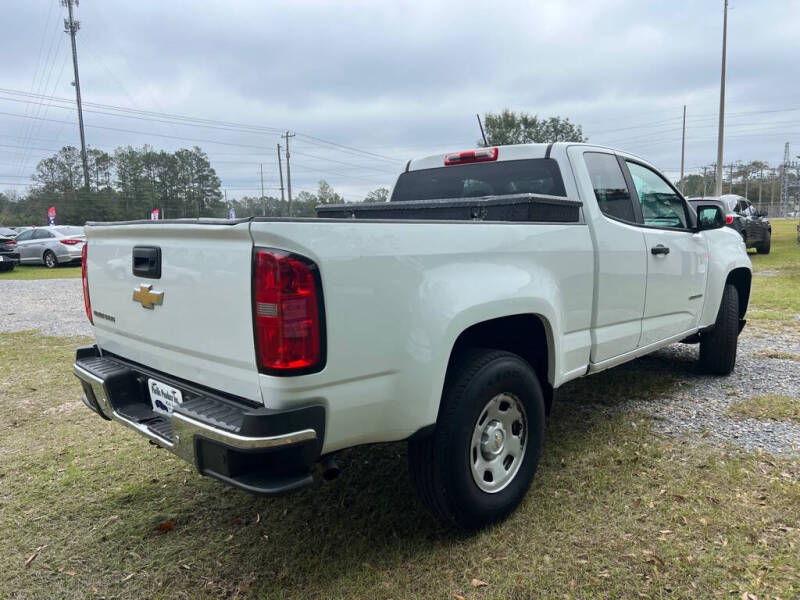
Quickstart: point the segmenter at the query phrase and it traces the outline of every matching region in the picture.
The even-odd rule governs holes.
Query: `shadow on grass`
[[[332,484],[316,484],[294,495],[277,498],[257,498],[191,472],[165,451],[153,449],[149,460],[165,465],[166,473],[151,480],[140,480],[140,473],[125,473],[126,457],[110,468],[129,482],[122,487],[94,490],[91,502],[107,513],[120,514],[120,521],[101,536],[81,541],[81,553],[99,554],[94,559],[104,563],[104,556],[116,556],[121,573],[144,569],[152,574],[154,588],[147,593],[167,594],[202,584],[213,594],[233,594],[242,582],[259,593],[304,597],[335,588],[344,576],[373,589],[375,574],[424,561],[427,554],[453,552],[460,544],[481,545],[474,536],[448,531],[431,518],[417,502],[408,477],[404,442],[360,447],[339,453],[342,476]],[[548,437],[537,481],[546,480],[559,464],[572,463],[606,439],[611,418],[605,408],[635,398],[657,398],[673,390],[682,380],[695,377],[693,353],[664,351],[624,366],[569,384],[560,392],[548,425]],[[175,529],[163,535],[155,530],[158,522],[169,519],[175,521]],[[528,497],[540,493],[536,482]],[[131,558],[130,548],[137,548],[136,557]],[[82,518],[78,511],[69,520]],[[108,591],[118,591],[113,583]]]

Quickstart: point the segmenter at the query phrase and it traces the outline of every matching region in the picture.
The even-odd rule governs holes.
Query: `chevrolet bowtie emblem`
[[[154,305],[162,305],[164,295],[164,291],[152,291],[152,285],[140,284],[139,288],[134,290],[133,295],[133,301],[140,302],[143,308],[149,309],[153,309]]]

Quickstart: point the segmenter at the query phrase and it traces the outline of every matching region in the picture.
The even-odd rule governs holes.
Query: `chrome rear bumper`
[[[134,430],[155,444],[168,450],[196,467],[200,473],[212,476],[254,493],[270,495],[291,491],[312,482],[311,468],[319,457],[324,433],[325,410],[321,405],[313,405],[290,411],[278,411],[239,405],[228,399],[160,374],[154,375],[183,391],[185,400],[169,416],[153,412],[144,382],[154,374],[115,358],[101,357],[95,347],[79,349],[73,371],[82,384],[84,404],[106,420],[117,421]]]

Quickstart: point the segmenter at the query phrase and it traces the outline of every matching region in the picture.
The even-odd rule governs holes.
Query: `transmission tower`
[[[792,191],[800,188],[800,163],[791,160],[790,145],[787,141],[785,146],[783,163],[780,168],[781,186],[780,217],[796,210],[795,206],[797,193],[791,194]],[[789,174],[790,169],[798,169],[798,176],[794,183],[790,183]]]
[[[90,185],[83,119],[78,64],[76,42],[76,34],[80,27],[80,22],[73,18],[73,6],[78,6],[78,0],[61,0],[61,4],[68,9],[68,18],[64,20],[65,32],[70,35],[71,42],[74,72],[74,80],[73,84],[75,87],[81,146],[81,157],[84,177],[85,187],[88,192]]]

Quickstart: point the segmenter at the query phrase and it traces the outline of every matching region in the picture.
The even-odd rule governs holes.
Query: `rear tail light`
[[[72,246],[79,244],[83,240],[77,239],[73,239],[69,238],[71,239],[59,239],[60,243],[65,245]]]
[[[15,247],[17,244],[16,240],[10,239],[3,242],[6,246],[11,247]]]
[[[734,220],[734,219],[733,215],[726,215],[725,221],[726,225],[730,225],[733,224]]]
[[[87,255],[88,243],[85,243],[81,251],[81,270],[83,293],[84,302],[86,315],[92,325],[93,321],[90,298],[88,282]]]
[[[453,165],[497,160],[498,156],[498,147],[491,147],[446,154],[444,163],[446,167]]]
[[[254,253],[253,306],[255,340],[259,370],[271,374],[301,374],[320,370],[324,365],[323,328],[323,311],[320,284],[316,265],[306,258],[276,250],[257,249]]]

